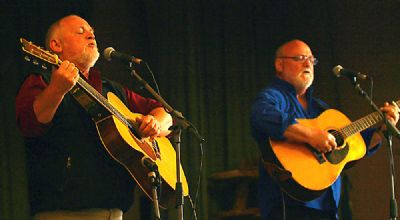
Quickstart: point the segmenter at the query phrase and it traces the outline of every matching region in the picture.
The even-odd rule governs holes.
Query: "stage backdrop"
[[[315,94],[335,108],[339,108],[353,120],[371,112],[369,105],[352,87],[347,78],[335,78],[330,69],[337,64],[373,75],[374,79],[373,99],[380,106],[384,101],[399,99],[399,75],[400,2],[393,0],[369,1],[249,1],[194,1],[147,1],[141,0],[97,1],[93,0],[71,1],[48,1],[30,0],[10,1],[2,0],[0,4],[1,61],[0,70],[0,111],[1,115],[0,142],[0,219],[9,220],[29,219],[25,157],[23,142],[15,125],[14,100],[19,85],[25,76],[18,43],[19,37],[25,37],[41,45],[47,28],[54,20],[69,14],[77,14],[87,19],[94,28],[100,51],[110,46],[118,50],[145,59],[152,69],[163,97],[193,123],[206,140],[201,151],[199,143],[189,132],[183,130],[182,141],[182,162],[189,182],[191,193],[194,198],[199,174],[201,178],[197,210],[199,219],[214,219],[214,214],[224,206],[216,201],[227,195],[209,194],[207,179],[213,173],[237,168],[243,160],[253,161],[256,165],[259,156],[257,147],[251,137],[249,129],[249,110],[256,93],[269,83],[273,75],[273,58],[276,47],[288,40],[296,38],[306,41],[320,61],[315,70]],[[344,208],[343,219],[376,219],[389,218],[389,167],[387,147],[385,143],[375,156],[364,160],[345,172],[348,177],[345,199],[341,202]],[[145,95],[150,95],[142,89],[123,64],[115,61],[108,62],[101,58],[96,66],[104,71],[105,75]],[[151,210],[151,206],[135,207],[132,216],[143,219]],[[162,212],[164,219],[176,219],[175,211]],[[395,139],[395,164],[399,163],[399,142]],[[154,87],[148,71],[141,70],[140,74]],[[190,219],[189,203],[185,202],[185,219]],[[203,151],[203,169],[199,172],[201,153]],[[365,89],[369,90],[369,84],[361,84]],[[143,217],[137,217],[139,208]],[[137,201],[137,205],[146,203]]]

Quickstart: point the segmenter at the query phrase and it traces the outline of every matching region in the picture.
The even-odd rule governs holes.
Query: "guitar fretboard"
[[[339,133],[343,135],[344,139],[362,131],[366,129],[375,125],[383,120],[383,116],[379,113],[378,112],[374,112],[364,117],[359,119],[352,123],[338,130]],[[400,105],[400,100],[396,101],[396,105]]]
[[[95,89],[88,83],[82,78],[80,77],[77,82],[78,86],[84,90],[94,99],[100,104],[109,112],[116,117],[124,124],[130,128],[132,128],[132,127],[131,123],[127,120],[125,115],[124,115],[108,102],[108,100],[103,96]]]

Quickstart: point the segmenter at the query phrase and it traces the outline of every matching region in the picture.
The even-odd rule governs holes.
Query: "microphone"
[[[336,65],[332,70],[335,76],[338,77],[345,76],[353,78],[354,77],[364,80],[368,79],[369,78],[368,75],[346,69],[341,66],[342,65]]]
[[[103,54],[104,58],[108,61],[111,61],[111,59],[116,59],[124,61],[132,62],[137,64],[141,64],[142,60],[142,59],[137,58],[133,56],[122,53],[121,53],[117,51],[114,48],[110,47],[106,47],[108,48],[104,49]]]
[[[141,160],[142,167],[143,165],[144,167],[150,169],[148,170],[154,171],[158,170],[158,168],[157,164],[148,157],[147,156],[143,156]]]

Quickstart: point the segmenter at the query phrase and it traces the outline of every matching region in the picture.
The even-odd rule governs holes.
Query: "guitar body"
[[[310,146],[302,143],[291,142],[270,140],[270,143],[275,161],[267,161],[274,163],[278,171],[274,173],[274,176],[278,175],[280,185],[289,195],[298,200],[307,201],[314,199],[321,195],[326,189],[334,183],[347,163],[360,159],[366,154],[366,146],[361,135],[358,133],[346,138],[345,138],[339,148],[329,153],[323,154],[318,152]],[[310,127],[318,128],[329,132],[336,131],[352,123],[345,115],[338,111],[330,108],[315,119],[297,119],[298,123]],[[279,177],[279,175],[285,175],[286,178]]]
[[[157,165],[162,181],[159,199],[160,206],[164,208],[170,207],[176,201],[175,197],[176,171],[176,158],[175,151],[170,142],[166,137],[157,137],[154,141],[150,141],[149,138],[139,139],[131,132],[129,128],[116,117],[113,114],[96,122],[97,130],[103,145],[109,154],[127,170],[148,197],[152,200],[152,184],[148,176],[149,169],[145,168],[141,163],[141,159],[145,156],[154,161]],[[112,105],[128,118],[134,121],[140,114],[132,113],[115,94],[109,92],[107,96],[109,103]],[[184,197],[188,195],[188,185],[182,166],[180,169]],[[158,153],[153,147],[155,143],[158,148]]]

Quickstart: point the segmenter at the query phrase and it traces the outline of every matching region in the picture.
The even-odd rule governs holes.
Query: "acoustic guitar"
[[[309,127],[318,128],[330,132],[336,139],[338,148],[328,153],[321,153],[310,146],[306,144],[296,142],[269,140],[272,151],[268,155],[264,155],[265,167],[271,176],[276,179],[280,186],[285,191],[292,197],[301,201],[307,201],[315,199],[321,195],[337,180],[345,166],[364,157],[366,153],[366,145],[362,137],[359,132],[375,125],[383,120],[383,117],[377,112],[372,113],[352,123],[343,113],[333,109],[328,109],[314,119],[297,119],[298,123]],[[400,105],[400,100],[395,103]]]
[[[104,97],[80,76],[75,86],[69,91],[73,96],[91,116],[96,126],[99,137],[104,147],[111,157],[119,163],[125,168],[147,196],[152,200],[152,184],[148,176],[150,170],[142,165],[142,158],[148,158],[157,165],[159,174],[163,184],[161,185],[159,198],[161,207],[166,208],[174,204],[176,200],[175,196],[176,172],[176,153],[168,138],[164,137],[156,137],[153,141],[148,138],[141,138],[137,133],[138,126],[134,120],[142,115],[131,112],[119,98],[111,92],[107,92],[107,98]],[[47,68],[46,65],[39,63],[39,60],[43,61],[48,64],[58,66],[62,63],[58,56],[35,45],[25,39],[21,38],[22,50],[26,53],[25,60],[30,61],[34,64],[43,68]],[[187,196],[189,192],[186,178],[182,167],[180,173],[183,191],[183,195]]]

